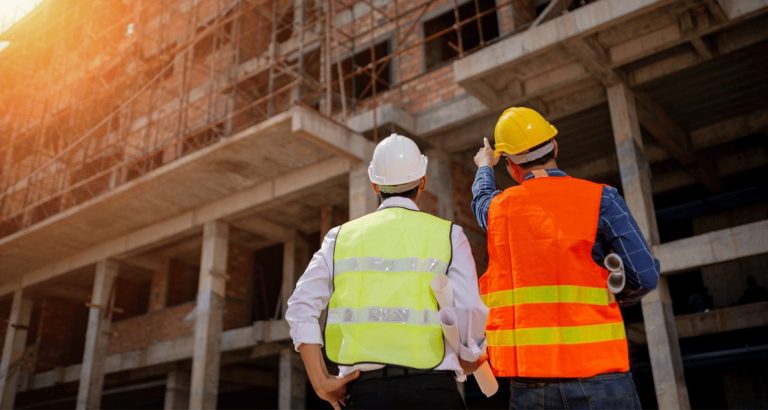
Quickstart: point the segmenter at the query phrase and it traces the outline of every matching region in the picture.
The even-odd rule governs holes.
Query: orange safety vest
[[[626,372],[629,368],[627,344],[621,313],[613,295],[607,290],[608,271],[593,260],[591,253],[596,240],[602,185],[570,177],[543,177],[524,181],[521,185],[507,189],[492,200],[489,211],[488,230],[489,267],[480,280],[480,293],[490,310],[486,330],[489,360],[495,375],[505,377],[551,377],[566,378],[589,377],[608,372]]]

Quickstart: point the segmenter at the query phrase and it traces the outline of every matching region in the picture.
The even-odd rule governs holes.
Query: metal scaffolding
[[[471,50],[462,41],[461,30],[475,24],[480,35],[478,49],[492,40],[483,38],[483,17],[511,4],[500,0],[483,9],[479,0],[471,0],[476,12],[462,20],[458,1],[248,0],[74,0],[66,3],[46,0],[29,17],[0,36],[12,43],[0,56],[0,237],[7,236],[108,192],[195,151],[260,122],[296,104],[304,104],[338,120],[373,109],[373,140],[379,137],[375,108],[383,101],[398,103],[403,86],[423,78],[430,70],[403,71],[403,55],[434,40],[451,36],[447,43],[459,58]],[[420,34],[424,13],[448,5],[453,8],[454,23],[428,35]]]

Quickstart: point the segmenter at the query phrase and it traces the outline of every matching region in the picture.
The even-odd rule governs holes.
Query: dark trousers
[[[513,410],[534,409],[585,409],[589,410],[602,409],[641,409],[639,400],[631,374],[632,373],[608,373],[589,378],[571,379],[540,379],[512,378],[510,384],[511,395],[509,408]]]
[[[347,385],[346,409],[451,409],[462,410],[466,408],[463,400],[460,395],[452,372],[434,372],[393,376],[380,376],[376,374],[365,375],[369,372],[363,372],[360,377]]]

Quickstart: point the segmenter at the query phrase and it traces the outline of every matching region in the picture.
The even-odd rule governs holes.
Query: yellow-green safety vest
[[[422,212],[399,208],[386,208],[341,225],[335,244],[333,276],[334,290],[330,300],[325,332],[326,355],[336,364],[379,363],[421,369],[430,369],[439,365],[444,356],[443,336],[438,317],[438,305],[430,286],[433,276],[446,274],[451,260],[451,222]]]

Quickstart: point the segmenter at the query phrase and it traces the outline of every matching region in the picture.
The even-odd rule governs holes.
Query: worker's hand
[[[340,410],[342,405],[346,407],[345,395],[346,397],[346,384],[359,377],[361,371],[358,370],[343,376],[338,377],[329,375],[315,383],[313,383],[313,387],[316,393],[320,398],[329,402],[335,410]]]
[[[482,364],[488,360],[487,354],[483,353],[478,359],[477,361],[473,362],[464,361],[463,359],[459,358],[460,364],[465,374],[468,375],[474,373]]]
[[[493,149],[489,143],[488,138],[483,138],[484,146],[480,148],[474,158],[474,161],[478,168],[483,166],[487,166],[494,167],[499,161],[500,157],[496,157]]]

